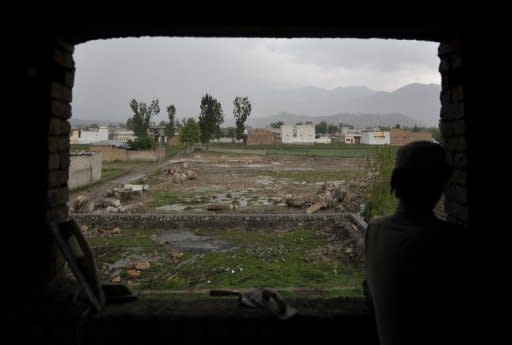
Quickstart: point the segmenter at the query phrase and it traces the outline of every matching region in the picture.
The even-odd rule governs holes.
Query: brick
[[[54,62],[61,66],[71,70],[75,68],[75,64],[72,55],[72,53],[59,49],[55,49],[54,54]]]
[[[64,51],[72,54],[74,51],[74,45],[68,42],[61,39],[57,40],[56,41],[56,46]]]
[[[69,170],[70,163],[70,159],[69,152],[65,152],[60,154],[60,162],[59,167],[60,169]]]
[[[51,114],[59,118],[64,119],[69,119],[71,116],[71,105],[68,103],[63,102],[55,100],[52,100],[51,107]]]
[[[58,170],[60,165],[60,155],[57,153],[50,153],[48,156],[48,169],[51,170]]]
[[[439,66],[438,70],[441,74],[445,74],[449,72],[451,69],[451,67],[449,61],[445,58],[443,58],[440,63]]]
[[[51,94],[50,94],[52,98],[58,100],[63,101],[63,85],[57,82],[52,82],[51,89]]]
[[[438,48],[438,55],[441,56],[447,55],[449,54],[453,54],[462,50],[462,45],[460,41],[458,40],[451,40],[453,41],[440,43],[439,47]]]
[[[442,120],[455,120],[464,118],[464,104],[462,103],[443,103],[441,109],[441,113],[440,115]]]
[[[463,86],[455,86],[451,91],[451,98],[450,103],[462,103],[464,100],[464,90]]]
[[[71,103],[72,101],[72,89],[68,87],[63,87],[63,94],[62,92],[63,100],[66,102]]]
[[[68,171],[66,170],[54,170],[48,172],[48,184],[50,188],[53,188],[67,185],[68,177]]]
[[[74,71],[69,71],[65,72],[63,82],[66,87],[68,87],[72,88],[74,85],[74,81],[75,71],[73,70]]]
[[[442,121],[440,125],[440,128],[441,134],[443,137],[443,138],[447,139],[453,136],[455,132],[453,127],[452,122],[446,121]]]
[[[57,136],[61,135],[61,125],[60,127],[61,120],[60,120],[56,118],[50,118],[48,134],[52,136]]]
[[[48,190],[47,194],[47,198],[48,206],[50,207],[54,207],[62,205],[66,205],[66,204],[69,199],[69,192],[67,186],[62,186],[64,187],[53,188]]]
[[[70,144],[69,141],[69,136],[49,136],[48,139],[48,151],[53,153],[57,153],[62,152],[69,153]]]

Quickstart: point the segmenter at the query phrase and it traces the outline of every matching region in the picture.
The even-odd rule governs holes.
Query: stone
[[[117,199],[108,197],[103,199],[103,205],[106,206],[120,207],[121,205],[121,203],[119,199]]]
[[[136,278],[140,276],[141,272],[137,270],[129,270],[128,269],[127,274],[130,278]]]
[[[312,214],[316,212],[322,208],[328,207],[327,206],[325,202],[319,202],[309,207],[306,211],[307,214]]]
[[[286,203],[288,207],[300,208],[300,207],[304,206],[305,202],[305,200],[301,198],[296,198],[290,197],[285,200],[285,204]]]
[[[151,266],[149,262],[147,261],[140,261],[135,263],[135,269],[138,270],[145,270],[150,268]]]

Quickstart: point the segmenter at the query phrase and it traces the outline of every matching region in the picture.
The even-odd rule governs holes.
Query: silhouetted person
[[[460,343],[463,312],[465,281],[464,266],[465,232],[463,228],[438,219],[433,213],[433,209],[438,201],[452,172],[446,161],[445,153],[440,145],[432,142],[418,141],[401,147],[397,152],[397,158],[391,181],[391,189],[399,199],[399,206],[393,215],[375,219],[370,222],[366,231],[365,246],[367,285],[381,345],[452,344]]]

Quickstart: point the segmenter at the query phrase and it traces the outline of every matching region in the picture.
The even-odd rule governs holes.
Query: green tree
[[[338,131],[339,130],[338,126],[337,126],[333,124],[329,124],[327,128],[327,132],[331,135],[335,135]]]
[[[274,122],[269,125],[273,128],[280,128],[283,124],[284,126],[284,122],[280,121],[276,122]]]
[[[133,130],[134,128],[134,122],[133,117],[132,117],[128,118],[128,119],[126,123],[126,126],[128,130]]]
[[[200,134],[200,138],[202,143],[206,145],[208,149],[208,144],[211,139],[220,137],[221,133],[220,128],[220,124],[222,124],[224,120],[222,107],[220,102],[219,102],[214,98],[210,95],[206,94],[201,100],[199,120]]]
[[[98,129],[99,128],[98,124],[94,123],[90,125],[89,128],[94,129]]]
[[[242,97],[236,96],[233,102],[233,112],[235,120],[236,126],[236,139],[244,139],[244,143],[246,140],[246,135],[244,134],[245,128],[245,123],[252,110],[252,107],[248,97]]]
[[[394,128],[399,129],[401,128],[401,125],[398,123],[397,123]]]
[[[235,142],[236,135],[237,133],[235,127],[229,127],[227,130],[227,137],[232,138],[232,142]]]
[[[168,117],[169,121],[166,127],[165,134],[171,139],[174,135],[176,127],[176,121],[175,117],[176,109],[174,105],[171,105],[167,107],[167,109]]]
[[[158,99],[152,101],[149,106],[143,102],[138,103],[134,98],[130,103],[130,107],[134,114],[132,118],[133,120],[133,128],[135,135],[139,136],[143,136],[147,134],[147,131],[150,125],[150,121],[152,116],[157,115],[160,111],[159,103]]]
[[[198,142],[200,139],[200,128],[197,122],[193,118],[189,118],[185,123],[181,129],[179,134],[181,142],[187,145],[187,153],[190,153],[194,143]]]
[[[328,125],[327,124],[325,121],[322,121],[315,126],[315,130],[317,134],[326,134],[327,132]]]
[[[432,134],[432,138],[436,140],[437,142],[441,143],[442,141],[442,139],[439,127],[433,127],[429,129]]]
[[[146,135],[142,136],[139,136],[133,140],[128,140],[128,144],[131,150],[155,150],[156,148],[156,143],[154,139],[150,136]]]

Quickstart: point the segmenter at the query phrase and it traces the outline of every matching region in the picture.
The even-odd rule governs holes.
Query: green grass
[[[70,144],[70,151],[89,151],[90,149],[90,145],[88,144]]]
[[[172,157],[181,152],[184,152],[185,150],[185,146],[183,145],[176,145],[178,146],[171,145],[167,145],[165,148],[165,158],[168,159],[172,158]]]
[[[345,262],[333,255],[319,254],[318,250],[325,247],[327,239],[322,235],[314,233],[308,229],[297,229],[285,232],[228,230],[214,229],[194,231],[198,235],[206,235],[230,243],[233,249],[206,253],[201,256],[196,253],[184,251],[182,256],[178,258],[169,255],[168,250],[150,237],[162,231],[155,229],[122,229],[121,234],[113,235],[108,232],[88,240],[96,255],[99,268],[112,264],[124,257],[136,255],[150,260],[151,268],[142,271],[140,276],[131,280],[134,287],[144,290],[174,290],[191,289],[273,287],[290,288],[282,293],[290,295],[302,295],[306,293],[290,289],[297,287],[318,288],[319,290],[307,293],[324,297],[341,296],[361,296],[360,288],[363,277],[362,266]],[[179,267],[176,266],[193,256],[196,259]],[[122,279],[127,279],[127,269],[123,268],[121,274]],[[103,271],[102,279],[107,280],[112,278]]]
[[[382,147],[376,150],[372,158],[367,158],[367,170],[374,175],[370,181],[370,182],[365,200],[365,208],[363,212],[363,216],[366,221],[368,221],[375,217],[383,216],[392,213],[396,208],[399,200],[391,193],[390,180],[395,163],[396,147]]]

